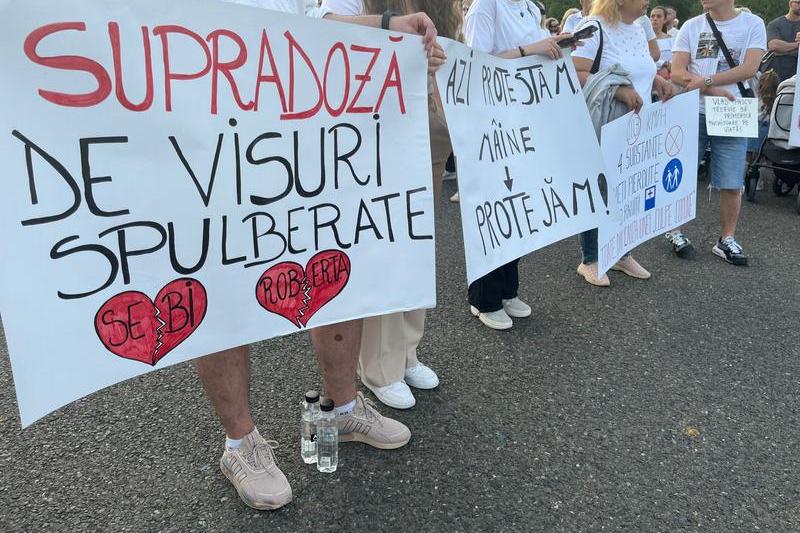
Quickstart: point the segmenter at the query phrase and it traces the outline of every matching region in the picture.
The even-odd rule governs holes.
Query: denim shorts
[[[709,144],[711,149],[711,185],[713,189],[732,190],[739,190],[744,188],[744,181],[748,142],[747,138],[713,136],[708,136],[706,126],[705,114],[699,114],[699,156],[701,160]]]

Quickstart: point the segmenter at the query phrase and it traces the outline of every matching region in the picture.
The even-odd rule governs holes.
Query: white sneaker
[[[439,384],[439,380],[437,375],[432,369],[421,363],[419,363],[415,366],[405,370],[405,380],[406,384],[412,387],[420,389],[435,389]]]
[[[457,192],[450,197],[450,202],[455,203],[459,203],[460,201],[459,193]]]
[[[531,307],[517,297],[514,298],[509,300],[502,300],[503,307],[507,315],[514,318],[528,318],[532,313]]]
[[[414,406],[416,402],[411,390],[404,380],[401,380],[384,387],[372,387],[365,383],[365,384],[382,403],[390,407],[397,409],[408,409]]]
[[[499,330],[507,330],[512,328],[513,322],[504,309],[501,309],[497,311],[486,313],[481,312],[473,306],[470,306],[471,313],[480,320],[483,324],[492,329]]]

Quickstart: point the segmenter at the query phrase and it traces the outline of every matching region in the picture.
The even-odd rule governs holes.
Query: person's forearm
[[[758,70],[758,66],[752,67],[746,64],[743,64],[731,69],[711,76],[713,86],[720,86],[731,85],[751,79],[755,76]]]
[[[768,46],[768,50],[772,51],[777,55],[786,55],[793,54],[797,53],[798,49],[798,43],[794,42],[788,42],[777,39],[769,40]]]
[[[377,28],[381,28],[382,16],[378,15],[370,15],[348,16],[340,15],[332,13],[328,13],[322,18],[335,21],[372,27]]]
[[[685,87],[695,79],[698,78],[702,78],[700,75],[693,74],[688,71],[689,70],[676,68],[673,63],[673,69],[671,73],[671,80],[681,86]]]
[[[657,40],[653,39],[648,42],[649,51],[653,61],[657,61],[660,59],[661,53]]]

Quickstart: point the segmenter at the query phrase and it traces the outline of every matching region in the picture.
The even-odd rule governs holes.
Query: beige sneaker
[[[364,398],[363,394],[359,391],[356,398],[356,405],[350,414],[336,417],[340,442],[363,442],[379,449],[394,449],[399,448],[407,444],[412,436],[408,427],[397,421],[381,415],[370,401]]]
[[[244,437],[238,450],[226,448],[220,461],[220,466],[223,473],[233,485],[242,501],[249,506],[258,510],[272,510],[277,509],[289,503],[292,499],[292,491],[287,479],[281,470],[276,465],[272,449],[277,447],[277,442],[264,440],[255,428],[251,433]]]
[[[612,270],[622,272],[636,279],[649,279],[652,275],[634,259],[630,256],[626,256],[618,261],[612,268]]]
[[[607,275],[604,274],[602,277],[598,277],[598,267],[597,263],[593,263],[589,264],[581,263],[577,269],[577,273],[583,277],[589,284],[600,287],[606,287],[610,286],[610,281]]]

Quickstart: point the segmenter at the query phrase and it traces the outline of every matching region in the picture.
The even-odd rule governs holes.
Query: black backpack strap
[[[723,54],[730,68],[733,69],[739,66],[734,60],[718,28],[709,13],[706,13],[705,17],[710,26],[715,39]],[[753,97],[751,90],[745,87],[741,81],[736,83],[742,97]]]
[[[594,22],[597,24],[599,31],[599,42],[598,51],[590,71],[591,75],[597,74],[600,70],[600,65],[602,60],[602,56],[604,47],[604,34],[602,26],[599,20],[595,19],[587,22],[587,24]]]

